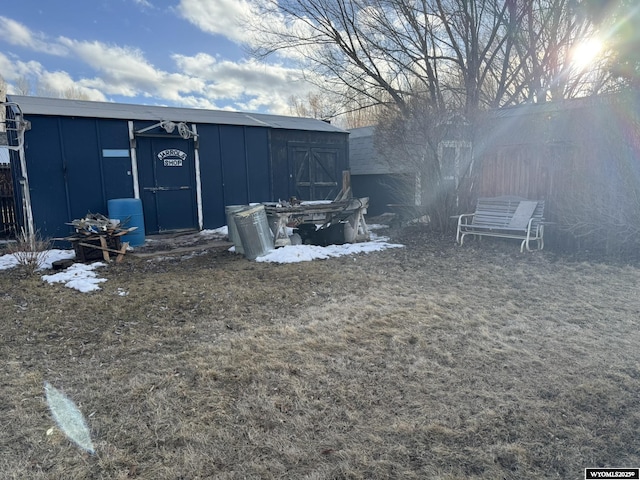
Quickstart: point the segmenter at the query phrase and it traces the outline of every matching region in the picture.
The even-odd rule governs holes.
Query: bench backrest
[[[544,205],[544,201],[533,201],[518,197],[508,196],[485,198],[479,198],[477,204],[475,213],[472,222],[473,225],[517,230],[522,230],[526,228],[530,219],[534,217],[534,223],[539,223],[543,220]]]

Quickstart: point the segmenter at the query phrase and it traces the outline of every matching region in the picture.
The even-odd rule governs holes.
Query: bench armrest
[[[467,219],[475,216],[475,213],[471,214],[462,214],[457,216],[458,220],[458,226],[467,224],[468,220]]]
[[[456,241],[458,244],[462,244],[462,237],[461,233],[462,227],[463,226],[468,224],[468,219],[473,217],[476,215],[474,214],[462,214],[457,216],[458,220],[457,222],[456,235]]]

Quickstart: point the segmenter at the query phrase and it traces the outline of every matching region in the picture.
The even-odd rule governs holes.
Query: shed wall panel
[[[61,119],[41,117],[30,118],[32,129],[25,134],[25,152],[26,156],[33,216],[36,230],[44,237],[52,237],[65,236],[71,229],[64,224],[70,220],[67,201],[63,155],[63,151],[60,133],[60,125]]]
[[[246,150],[248,169],[248,187],[249,189],[248,202],[258,202],[273,201],[271,185],[271,174],[268,129],[260,128],[245,127],[245,132]],[[286,175],[286,172],[276,172],[281,173]]]
[[[248,184],[247,167],[246,148],[244,128],[240,126],[230,126],[224,125],[220,127],[220,146],[224,176],[224,200],[226,205],[244,204],[248,203]]]
[[[202,198],[203,216],[203,228],[208,229],[217,228],[226,224],[225,212],[224,208],[225,202],[223,187],[223,171],[221,158],[220,139],[220,130],[218,125],[198,125]]]
[[[104,187],[102,176],[101,154],[98,147],[99,143],[96,126],[96,119],[87,119],[65,118],[59,122],[63,156],[63,162],[66,184],[66,193],[68,197],[68,210],[69,214],[67,222],[75,218],[82,218],[89,212],[95,213],[97,212],[104,213],[103,208],[105,202]]]
[[[25,152],[28,170],[33,213],[36,227],[45,237],[63,237],[74,230],[67,223],[76,218],[81,218],[89,212],[106,214],[106,201],[110,198],[133,197],[133,188],[130,158],[102,158],[102,146],[128,150],[128,138],[126,121],[101,121],[97,119],[65,117],[31,117],[32,127],[26,134]]]
[[[123,120],[115,120],[103,119],[98,122],[98,134],[100,154],[104,150],[119,151],[126,152],[127,156],[113,156],[105,157],[101,155],[102,170],[105,199],[128,198],[134,198],[133,179],[131,161],[129,150],[128,127],[127,122]]]

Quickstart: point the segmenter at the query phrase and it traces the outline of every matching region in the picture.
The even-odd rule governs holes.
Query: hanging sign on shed
[[[187,155],[186,153],[178,149],[165,149],[157,154],[157,157],[162,161],[165,167],[183,167],[183,161],[186,159]]]

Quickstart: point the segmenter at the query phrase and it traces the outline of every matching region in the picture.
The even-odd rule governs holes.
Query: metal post
[[[131,160],[132,176],[133,185],[134,193],[134,198],[140,199],[137,159],[135,134],[133,121],[128,121]]]

